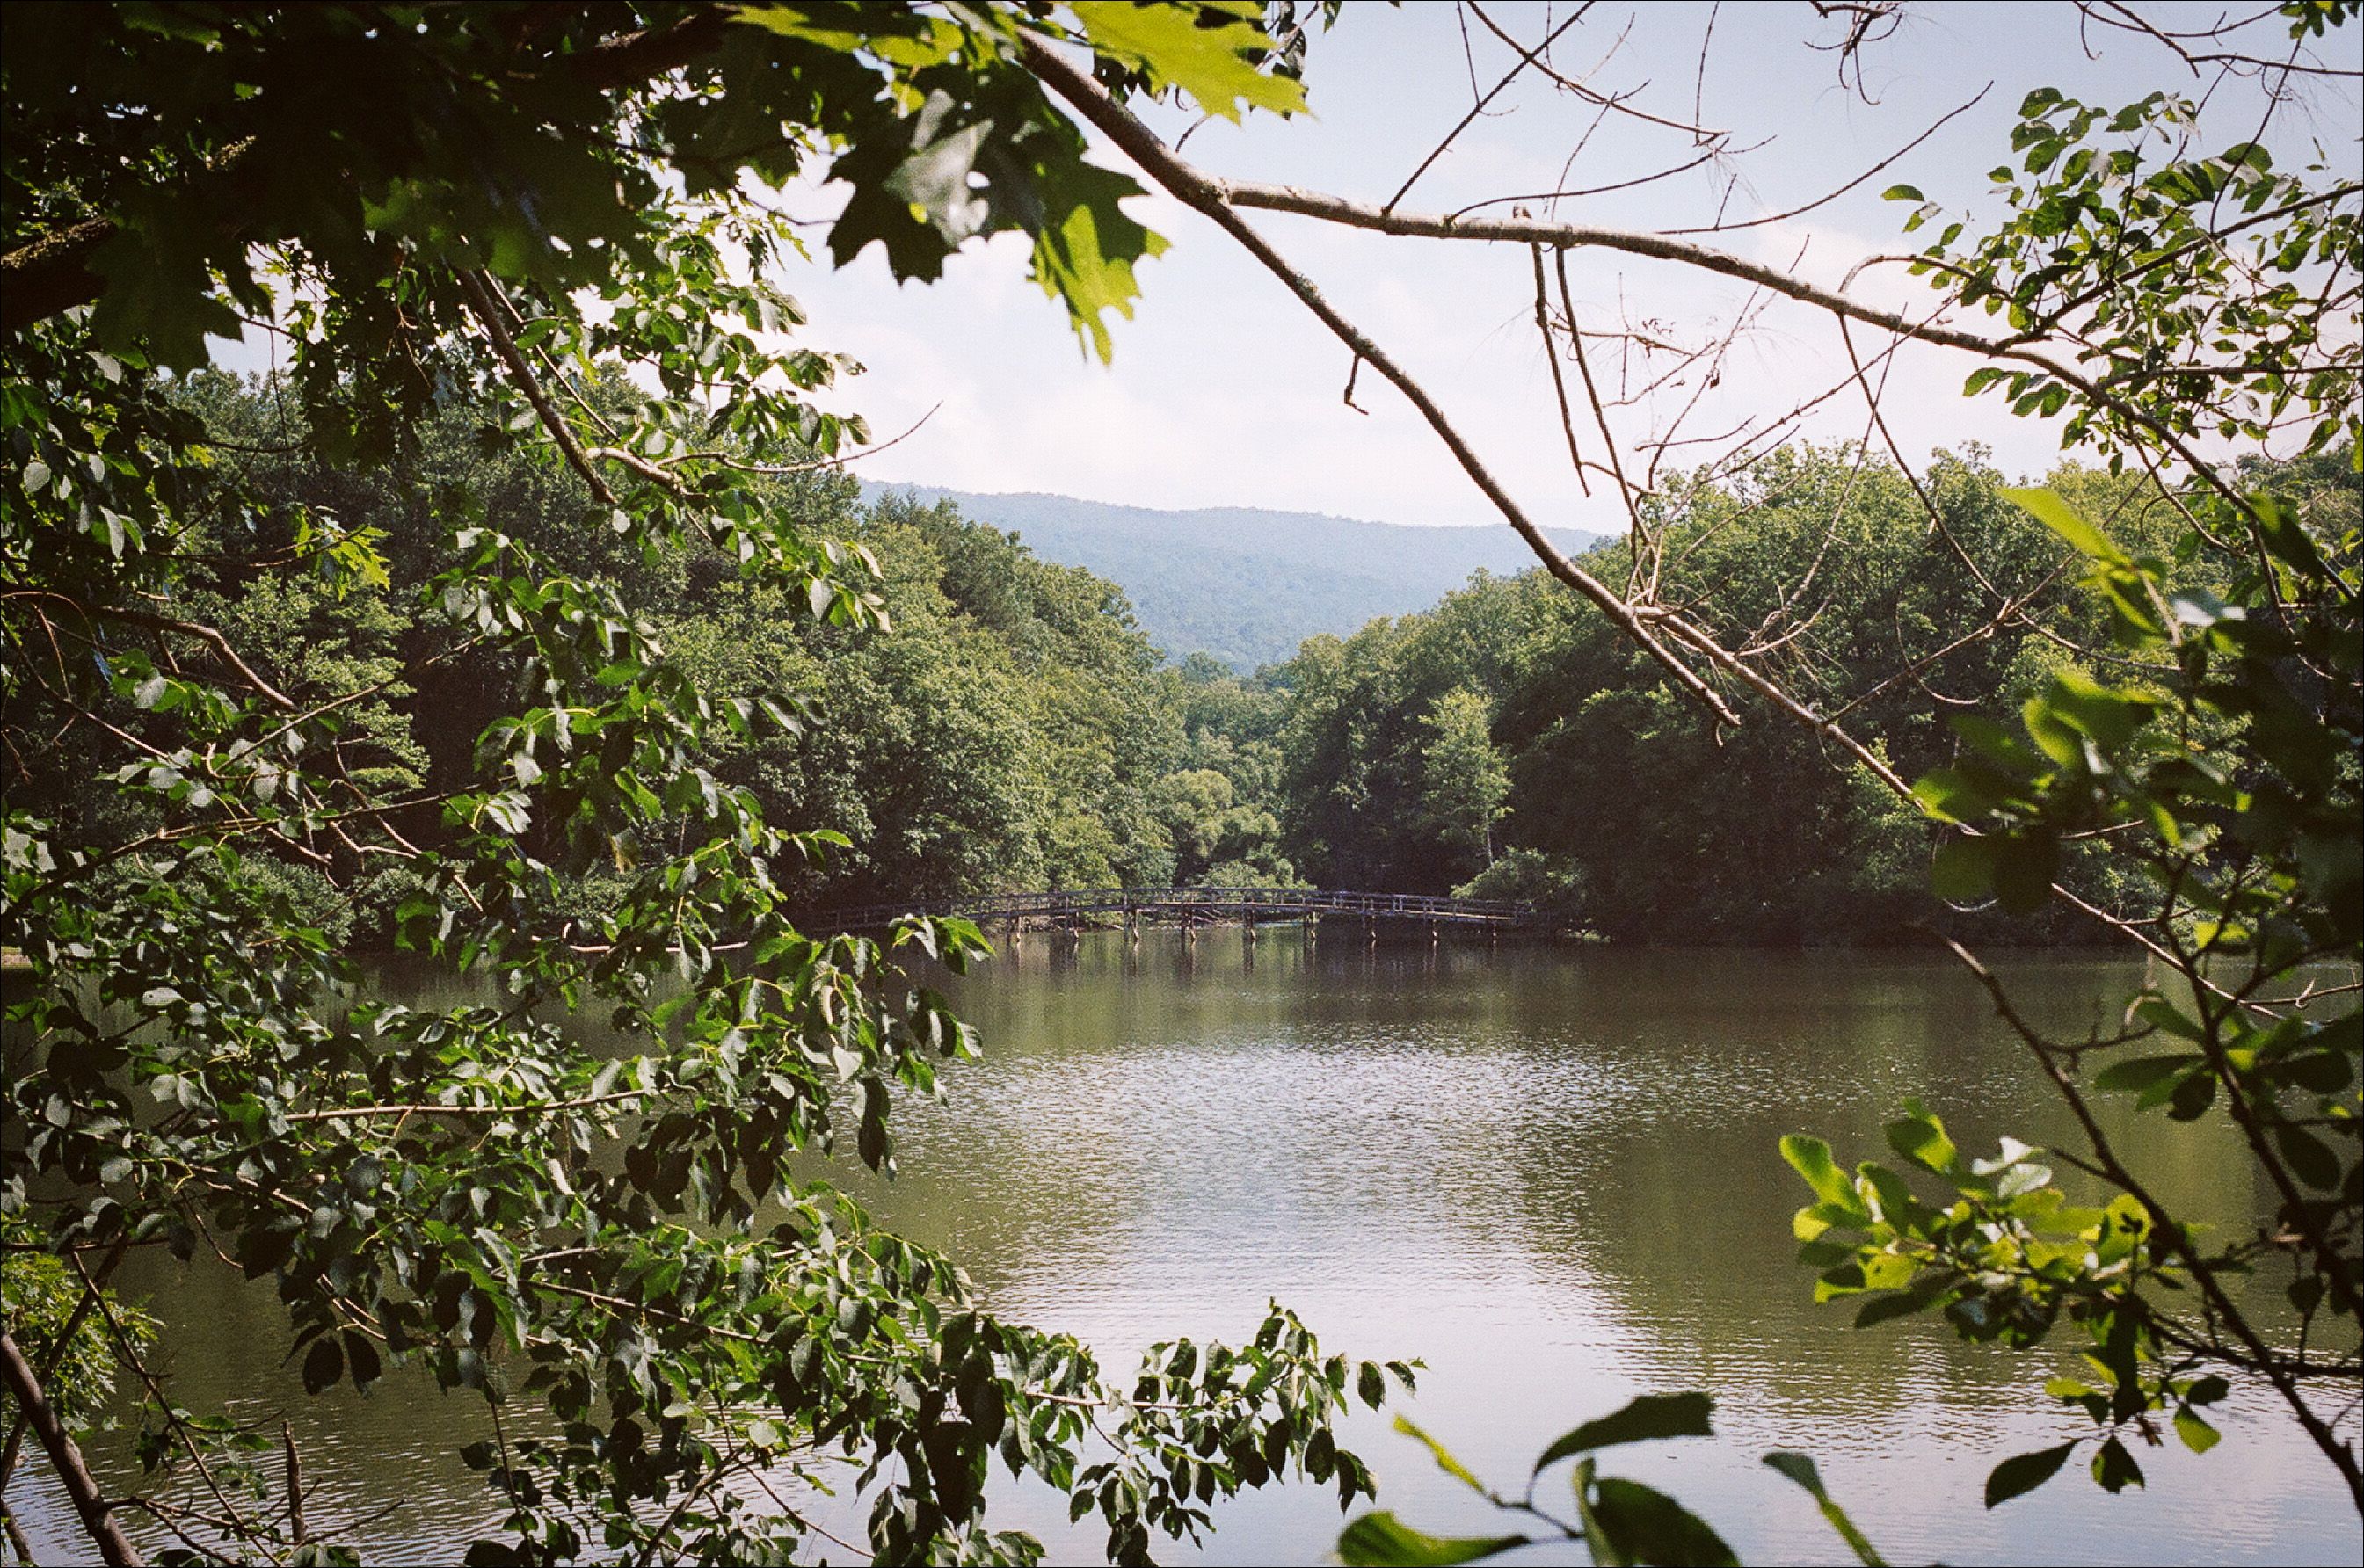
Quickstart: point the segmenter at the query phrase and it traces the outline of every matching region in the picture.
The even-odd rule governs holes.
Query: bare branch
[[[1534,316],[1542,337],[1546,363],[1550,371],[1570,459],[1584,495],[1589,498],[1590,492],[1575,432],[1564,376],[1559,364],[1558,352],[1549,317],[1545,281],[1540,246],[1530,248],[1533,264],[1535,294]],[[1575,327],[1570,323],[1572,336]]]
[[[1437,433],[1466,473],[1528,544],[1552,574],[1589,599],[1655,660],[1721,724],[1737,727],[1738,717],[1722,695],[1657,639],[1619,595],[1564,555],[1495,478],[1422,385],[1332,306],[1310,281],[1288,262],[1229,206],[1221,185],[1174,156],[1159,139],[1087,76],[1077,71],[1031,34],[1022,34],[1019,44],[1029,69],[1085,115],[1169,192],[1218,223],[1287,285],[1347,346],[1399,388]]]
[[[1659,117],[1626,105],[1621,96],[1604,95],[1582,82],[1567,77],[1546,64],[1538,62],[1534,68],[1567,91],[1605,109],[1665,128],[1682,131],[1702,141],[1722,141],[1728,139],[1728,133]],[[1516,51],[1522,47],[1473,0],[1468,8],[1500,40]]]
[[[91,606],[62,593],[48,589],[0,587],[0,599],[26,598],[66,605],[87,621],[95,618],[110,619],[149,629],[188,636],[204,642],[236,671],[244,683],[280,709],[294,711],[296,705],[256,673],[242,659],[223,633],[210,626],[117,606]]]
[[[1433,150],[1424,158],[1385,206],[1390,210],[1446,150],[1464,129],[1482,114],[1488,104],[1500,95],[1560,36],[1578,23],[1591,7],[1595,0],[1589,0],[1531,50],[1512,43],[1520,57],[1518,62],[1490,90],[1478,99]]]
[[[1838,198],[1890,166],[1930,139],[1947,123],[1975,106],[1992,90],[1991,81],[1968,101],[1940,117],[1918,136],[1874,165],[1823,196],[1782,212],[1729,224],[1721,222],[1695,228],[1670,229],[1663,232],[1677,235],[1731,231],[1777,223],[1799,217]]]

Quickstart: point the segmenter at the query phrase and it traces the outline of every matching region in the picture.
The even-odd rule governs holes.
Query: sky
[[[1129,205],[1171,248],[1136,269],[1143,293],[1132,319],[1113,321],[1113,363],[1088,355],[1027,271],[1027,242],[1010,234],[954,255],[938,283],[896,284],[876,245],[840,270],[820,241],[845,191],[818,180],[785,193],[816,255],[775,278],[808,312],[805,340],[864,364],[822,400],[866,419],[882,449],[852,465],[865,479],[996,493],[1039,491],[1146,507],[1253,506],[1412,524],[1500,525],[1501,519],[1403,396],[1366,368],[1346,406],[1347,351],[1282,284],[1208,219],[1156,190]],[[2019,102],[2038,85],[2114,108],[2162,88],[2205,99],[2202,139],[2212,150],[2257,137],[2262,101],[2255,83],[2197,75],[2152,40],[2087,25],[2065,0],[1915,0],[1844,82],[1833,44],[1843,29],[1799,0],[1589,5],[1544,57],[1560,72],[1662,117],[1728,131],[1740,155],[1636,188],[1533,206],[1539,216],[1653,230],[1812,210],[1703,239],[1834,286],[1866,256],[1902,250],[1910,204],[1881,200],[1892,184],[1912,184],[1981,231],[2005,210],[1987,172],[2006,161]],[[1249,221],[1424,385],[1532,518],[1547,526],[1618,533],[1626,518],[1613,488],[1576,481],[1533,311],[1525,246],[1388,237],[1289,215],[1251,211]],[[1395,193],[1516,59],[1475,17],[1449,0],[1348,0],[1336,28],[1313,36],[1304,80],[1311,114],[1199,124],[1180,109],[1138,105],[1168,142],[1210,173],[1299,185],[1377,204]],[[1492,100],[1402,197],[1401,211],[1443,212],[1507,195],[1611,184],[1696,158],[1691,134],[1613,116],[1589,133],[1596,110],[1531,72]],[[2059,460],[2057,424],[2012,418],[2001,399],[1961,396],[1968,359],[1912,344],[1894,355],[1882,406],[1907,458],[1979,441],[2012,476],[2038,476]],[[1780,300],[1756,316],[1681,434],[1705,436],[1777,414],[1846,376],[1846,355],[1829,317]],[[1568,259],[1572,288],[1587,334],[1626,327],[1680,342],[1724,330],[1749,303],[1748,286],[1701,271],[1611,252],[1577,250]],[[2282,167],[2318,161],[2364,176],[2356,81],[2308,77],[2263,138]],[[1697,389],[1678,384],[1609,417],[1628,460]],[[1484,12],[1530,48],[1568,19],[1567,0],[1487,0]],[[1876,305],[1926,309],[1927,289],[1894,266],[1868,270],[1853,290]],[[1825,404],[1802,434],[1824,442],[1867,439],[1864,404],[1852,391]],[[2140,14],[2168,30],[2211,25],[2227,6],[2142,0]],[[2290,47],[2268,0],[2228,10],[2266,18],[2241,36],[2259,53]],[[1594,346],[1596,373],[1651,380],[1649,356]],[[2320,64],[2364,67],[2364,28],[2348,27]],[[240,371],[272,363],[262,333],[217,354]],[[1093,134],[1096,161],[1132,172],[1123,154]],[[1590,458],[1602,455],[1579,404],[1579,439]],[[1668,452],[1668,466],[1704,460],[1705,445]],[[1845,195],[1819,200],[1890,158]]]
[[[1113,364],[1087,356],[1027,272],[1024,242],[1010,235],[955,256],[937,284],[896,285],[876,246],[840,271],[822,260],[779,278],[810,312],[809,339],[868,367],[834,395],[885,439],[936,410],[909,439],[854,465],[867,478],[989,492],[1043,491],[1155,508],[1249,505],[1406,523],[1499,524],[1500,519],[1401,395],[1365,370],[1353,410],[1341,401],[1348,354],[1277,282],[1210,222],[1159,192],[1132,206],[1172,248],[1138,269],[1144,294],[1133,320],[1116,323]],[[1828,194],[1986,89],[1986,97],[1853,192],[1801,217],[1710,238],[1712,243],[1835,284],[1863,255],[1897,249],[1909,204],[1879,199],[1899,182],[1990,225],[2002,208],[1986,172],[2004,160],[2019,100],[2040,84],[2113,107],[2163,86],[2195,95],[2206,84],[2151,41],[2087,28],[2067,4],[1913,5],[1897,33],[1868,52],[1861,92],[1840,83],[1837,55],[1808,47],[1837,34],[1805,5],[1597,5],[1552,48],[1554,64],[1640,106],[1766,144],[1727,165],[1743,174],[1725,220],[1782,212]],[[1428,387],[1537,521],[1606,532],[1624,527],[1613,491],[1575,483],[1532,309],[1532,272],[1524,247],[1385,237],[1286,215],[1252,212],[1251,221]],[[1352,0],[1335,30],[1314,38],[1305,77],[1312,116],[1207,124],[1190,135],[1184,155],[1209,171],[1383,202],[1470,107],[1473,81],[1491,88],[1515,58],[1477,22],[1443,0],[1391,7]],[[1593,111],[1545,81],[1516,83],[1422,176],[1400,206],[1435,212],[1515,192],[1611,183],[1695,155],[1688,133],[1612,119],[1566,165]],[[1890,423],[1908,455],[1977,439],[2012,473],[2040,473],[2057,459],[2057,428],[1958,395],[1971,362],[1939,350],[1901,353],[1888,388]],[[1845,374],[1845,353],[1827,318],[1785,304],[1764,314],[1686,433],[1708,433],[1790,405]],[[1632,256],[1578,251],[1570,261],[1579,316],[1590,330],[1644,317],[1680,339],[1731,322],[1746,286]],[[1725,178],[1705,167],[1653,186],[1561,204],[1560,217],[1647,228],[1712,218]],[[2281,160],[2358,161],[2354,84],[2316,83],[2266,138]],[[2260,101],[2250,83],[2221,87],[2202,124],[2226,144],[2254,133]],[[1567,18],[1567,6],[1504,0],[1486,11],[1530,43]],[[1926,299],[1923,285],[1891,267],[1868,275],[1857,291],[1892,306]],[[1826,440],[1863,437],[1863,405],[1839,398],[1808,433]],[[2145,16],[2197,26],[2223,7],[2147,5]],[[792,192],[792,210],[826,217],[842,188]],[[1621,444],[1648,439],[1646,410],[1619,416]],[[1159,108],[1150,115],[1171,143],[1190,119]],[[2270,19],[2250,34],[2269,50],[2288,40]],[[1098,161],[1130,167],[1105,143]]]

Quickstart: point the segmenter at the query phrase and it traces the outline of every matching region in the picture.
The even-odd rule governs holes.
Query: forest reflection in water
[[[1815,1307],[1788,1224],[1805,1192],[1774,1150],[1784,1132],[1817,1131],[1846,1160],[1871,1156],[1899,1100],[1923,1096],[1968,1151],[2062,1132],[2067,1117],[1953,961],[1922,954],[1328,944],[1220,930],[1199,936],[1040,938],[952,987],[987,1047],[984,1062],[951,1073],[946,1104],[898,1106],[902,1177],[889,1185],[836,1171],[892,1228],[959,1258],[997,1312],[1083,1336],[1117,1372],[1154,1340],[1245,1336],[1272,1297],[1296,1308],[1335,1351],[1427,1361],[1420,1396],[1402,1407],[1481,1473],[1515,1492],[1533,1454],[1561,1430],[1639,1392],[1702,1388],[1717,1396],[1716,1439],[1623,1450],[1611,1468],[1677,1491],[1752,1562],[1828,1561],[1837,1547],[1806,1498],[1757,1462],[1768,1448],[1803,1449],[1891,1561],[2354,1562],[2358,1524],[2343,1491],[2303,1438],[2249,1389],[2225,1407],[2225,1441],[2207,1456],[2146,1449],[2148,1489],[2109,1499],[2076,1472],[1991,1514],[1979,1506],[1985,1471],[2002,1455],[2073,1437],[2085,1418],[2048,1409],[2038,1385],[2068,1344],[2033,1358],[1958,1344],[1935,1322],[1851,1331],[1844,1307]],[[300,1396],[268,1283],[142,1258],[127,1281],[168,1322],[167,1353],[193,1406],[233,1395],[246,1417],[285,1410],[304,1448],[314,1525],[355,1525],[370,1561],[440,1561],[494,1510],[482,1480],[450,1456],[455,1443],[487,1435],[482,1405],[397,1373],[370,1398]],[[2120,1117],[2112,1131],[2168,1200],[2194,1218],[2239,1225],[2268,1207],[2226,1129]],[[1341,1524],[1333,1494],[1296,1486],[1226,1507],[1203,1549],[1165,1543],[1162,1561],[1318,1561]],[[1378,1473],[1383,1505],[1437,1532],[1490,1530],[1494,1518],[1380,1418],[1358,1418],[1348,1437]],[[2000,965],[2024,1010],[2063,1034],[2107,1023],[2140,968],[2084,954],[2016,956]],[[1042,1534],[1055,1562],[1097,1558],[1100,1540],[1043,1490],[1012,1486],[997,1523]],[[70,1515],[28,1507],[38,1545],[72,1551]],[[98,1442],[103,1479],[129,1482],[128,1442]]]

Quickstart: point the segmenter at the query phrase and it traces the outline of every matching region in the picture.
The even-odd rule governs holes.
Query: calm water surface
[[[1320,947],[1268,932],[1251,954],[1235,936],[1031,941],[957,988],[988,1058],[952,1076],[949,1104],[903,1109],[900,1181],[856,1184],[890,1225],[962,1259],[998,1313],[1084,1336],[1115,1370],[1156,1339],[1249,1336],[1271,1297],[1298,1309],[1333,1351],[1427,1361],[1419,1396],[1401,1407],[1481,1473],[1512,1489],[1543,1444],[1639,1392],[1704,1388],[1717,1396],[1717,1438],[1619,1451],[1610,1468],[1677,1491],[1751,1562],[1829,1562],[1840,1549],[1805,1496],[1757,1462],[1767,1448],[1804,1449],[1891,1562],[2357,1562],[2358,1517],[2304,1436],[2248,1389],[2223,1407],[2227,1440],[2208,1456],[2145,1449],[2148,1489],[2108,1499],[2077,1472],[1990,1515],[1979,1506],[1984,1473],[2002,1455],[2074,1437],[2086,1422],[2046,1409],[2038,1359],[1957,1344],[1933,1323],[1851,1331],[1845,1307],[1815,1308],[1788,1225],[1805,1191],[1777,1158],[1779,1136],[1811,1129],[1862,1158],[1899,1098],[1924,1095],[1968,1148],[2062,1132],[2065,1118],[1952,961],[1871,954]],[[167,1352],[191,1405],[232,1396],[239,1414],[275,1424],[284,1409],[304,1448],[312,1521],[357,1526],[372,1561],[448,1561],[490,1505],[450,1450],[485,1431],[483,1407],[396,1373],[371,1397],[301,1398],[269,1284],[144,1258],[128,1285],[168,1320]],[[2124,1123],[2121,1146],[2188,1215],[2237,1224],[2268,1207],[2228,1135],[2153,1118]],[[1297,1487],[1230,1505],[1205,1546],[1166,1545],[1162,1560],[1244,1563],[1321,1559],[1342,1523],[1333,1493]],[[1378,1418],[1362,1416],[1347,1435],[1379,1474],[1383,1504],[1433,1531],[1489,1531],[1495,1518]],[[2024,957],[2002,966],[2024,1008],[2063,1033],[2102,1023],[2140,971],[2089,958]],[[999,1525],[1034,1529],[1058,1562],[1098,1559],[1099,1532],[1070,1529],[1048,1492],[1011,1487]],[[28,1511],[37,1544],[64,1558],[79,1544],[58,1498]],[[125,1446],[99,1440],[102,1485],[131,1485]],[[1582,1561],[1547,1547],[1521,1559]]]

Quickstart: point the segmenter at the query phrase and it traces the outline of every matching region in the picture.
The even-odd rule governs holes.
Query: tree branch
[[[2283,1362],[2263,1341],[2191,1242],[2187,1232],[2122,1162],[2075,1082],[2045,1042],[2017,1011],[1996,976],[1960,943],[1943,939],[1987,992],[2001,1018],[2022,1039],[2074,1115],[2107,1179],[2141,1203],[2150,1216],[2158,1234],[2191,1273],[2205,1299],[2233,1331],[2316,1444],[2338,1470],[2359,1507],[2364,1507],[2364,1477],[2348,1448],[2307,1402]]]
[[[99,298],[106,283],[88,268],[91,256],[121,230],[117,219],[101,215],[59,228],[0,255],[0,330],[17,332]],[[644,83],[690,63],[719,42],[738,16],[736,6],[703,6],[676,23],[600,40],[574,55],[554,57],[539,77],[571,77],[571,84],[603,94]],[[236,239],[250,230],[251,206],[234,190],[224,190],[216,207],[225,215],[218,222],[225,239]],[[251,141],[218,155],[210,172],[226,172],[245,159]],[[342,172],[331,168],[318,171],[322,179],[338,179]]]
[[[71,1434],[65,1429],[45,1394],[35,1373],[6,1329],[0,1327],[0,1378],[39,1437],[84,1528],[107,1565],[144,1564],[145,1558],[123,1534]]]
[[[1501,485],[1422,385],[1332,306],[1314,284],[1277,252],[1229,204],[1230,187],[1176,158],[1156,137],[1095,83],[1031,34],[1020,34],[1020,50],[1029,69],[1118,144],[1159,184],[1224,228],[1280,280],[1349,348],[1398,387],[1443,440],[1462,468],[1530,547],[1552,575],[1589,599],[1723,725],[1737,728],[1741,720],[1723,696],[1659,639],[1616,593],[1563,554]]]
[[[599,474],[565,420],[552,403],[506,328],[493,292],[495,286],[480,269],[463,269],[457,274],[471,312],[475,316],[518,390],[525,396],[571,467],[583,478],[596,500],[611,508],[619,505],[617,497]],[[678,487],[679,481],[658,471],[665,482]]]

